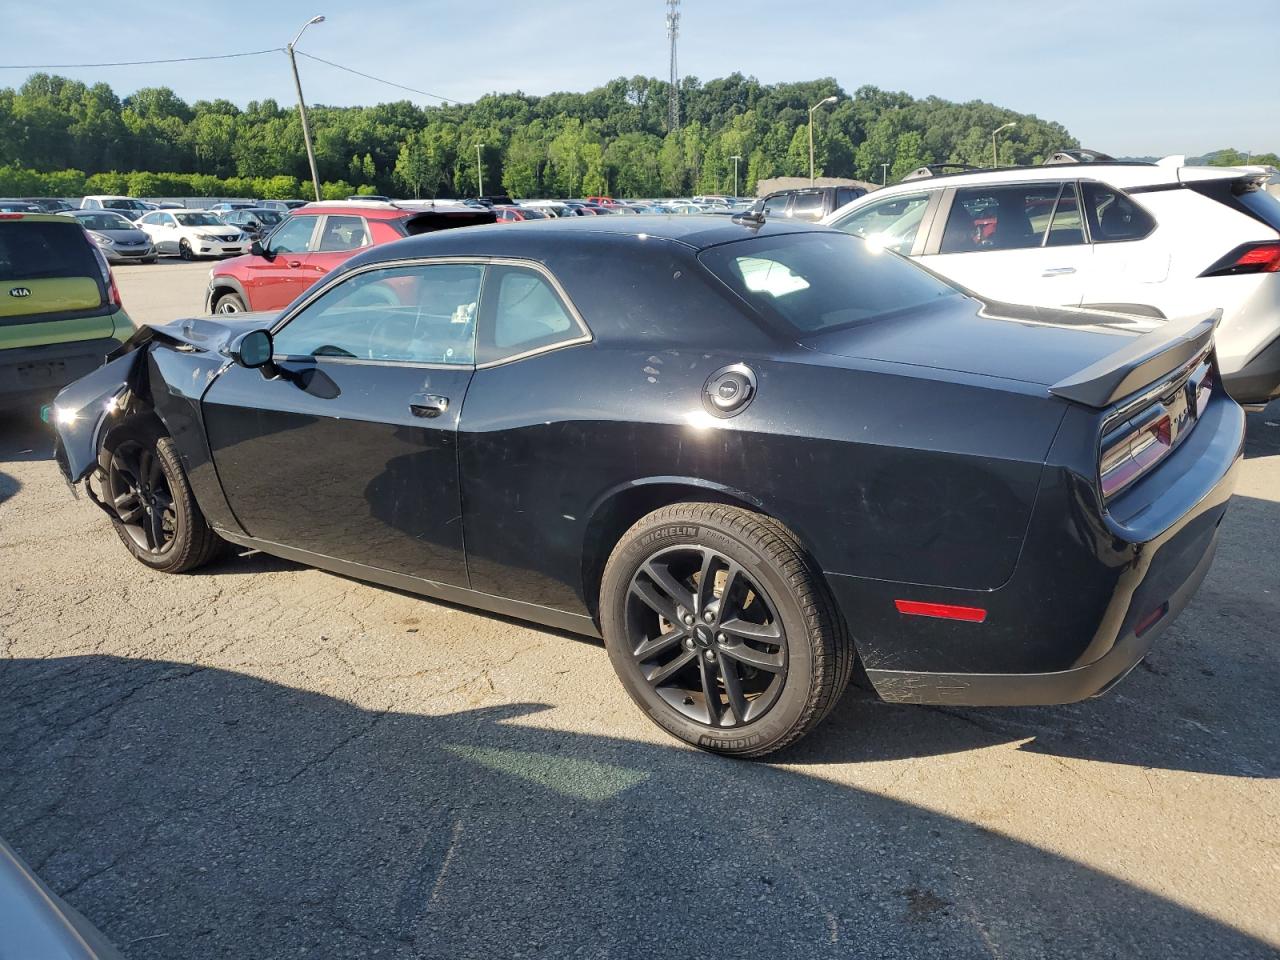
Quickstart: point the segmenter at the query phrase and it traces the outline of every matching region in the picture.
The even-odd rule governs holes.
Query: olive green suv
[[[110,268],[79,223],[66,217],[29,213],[0,213],[0,410],[34,405],[100,365],[107,354],[132,334],[134,328],[122,305]]]

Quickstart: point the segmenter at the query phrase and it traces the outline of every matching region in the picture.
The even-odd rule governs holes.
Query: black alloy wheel
[[[737,562],[710,547],[693,545],[662,550],[646,561],[633,575],[628,592],[626,619],[631,654],[642,676],[662,699],[688,718],[712,727],[734,727],[759,719],[773,705],[787,678],[787,641],[780,617],[765,591]]]
[[[107,481],[108,496],[121,525],[138,548],[158,557],[172,548],[178,529],[178,517],[171,488],[160,461],[153,449],[137,441],[127,441],[118,446],[112,456]]]
[[[790,529],[775,519],[735,505],[687,501],[663,507],[641,518],[622,535],[605,565],[599,593],[600,625],[610,659],[627,693],[651,720],[674,736],[697,747],[736,757],[762,757],[797,741],[825,717],[846,689],[855,659],[854,646],[819,567]]]
[[[185,261],[191,261],[195,258],[194,253],[189,243],[186,239],[181,239],[179,246],[179,253],[181,258]]]

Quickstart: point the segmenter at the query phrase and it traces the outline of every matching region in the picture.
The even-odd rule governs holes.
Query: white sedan
[[[196,210],[158,210],[141,217],[135,224],[149,235],[159,255],[179,255],[184,261],[206,256],[220,257],[248,253],[252,240],[239,229],[228,225],[212,213]]]

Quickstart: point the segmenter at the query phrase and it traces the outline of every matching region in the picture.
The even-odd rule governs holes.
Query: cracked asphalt
[[[233,557],[197,574],[165,578],[131,562],[102,513],[69,495],[48,455],[49,438],[31,412],[0,418],[0,834],[131,958],[629,958],[633,957],[1192,958],[1280,957],[1280,659],[1275,642],[1280,613],[1280,404],[1249,418],[1249,453],[1214,568],[1194,601],[1146,662],[1106,698],[1066,707],[985,711],[882,706],[854,689],[813,736],[768,764],[727,761],[675,745],[633,709],[595,642],[378,588],[259,555]],[[146,320],[198,308],[207,265],[117,268],[127,308]]]

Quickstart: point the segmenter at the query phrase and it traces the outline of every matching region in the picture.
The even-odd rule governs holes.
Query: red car
[[[529,208],[524,208],[511,205],[501,205],[493,207],[498,223],[509,223],[549,218],[544,211]]]
[[[590,196],[585,198],[588,203],[595,204],[601,206],[613,206],[616,202],[613,198],[605,196]]]
[[[263,241],[253,243],[252,253],[219,262],[211,272],[206,301],[206,311],[222,314],[281,310],[328,273],[365,248],[410,236],[452,227],[495,222],[495,214],[490,210],[466,208],[413,209],[389,203],[332,202],[305,205],[284,219]]]

